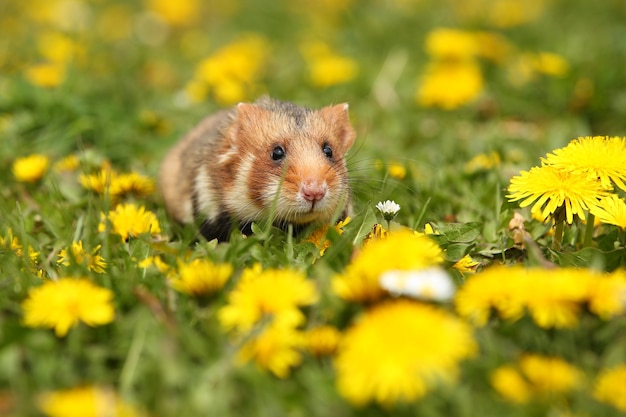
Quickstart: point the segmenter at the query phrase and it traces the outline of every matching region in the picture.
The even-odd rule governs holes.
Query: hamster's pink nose
[[[327,190],[327,186],[324,184],[320,184],[316,182],[308,182],[302,184],[301,189],[301,194],[305,200],[312,202],[318,201],[324,198],[326,194]]]

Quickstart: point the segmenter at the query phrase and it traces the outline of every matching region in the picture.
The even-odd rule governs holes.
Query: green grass
[[[514,324],[495,319],[474,333],[480,348],[477,357],[463,363],[457,383],[434,389],[419,401],[388,407],[354,407],[337,392],[332,359],[305,355],[302,363],[284,381],[253,364],[235,365],[236,347],[216,319],[242,270],[259,262],[266,268],[293,268],[304,272],[319,288],[320,302],[305,309],[309,324],[330,323],[345,331],[366,307],[341,300],[331,289],[331,278],[345,270],[374,223],[384,223],[374,208],[377,202],[392,199],[402,206],[394,225],[423,231],[426,223],[436,225],[447,268],[468,253],[484,267],[501,262],[540,265],[544,262],[608,271],[624,268],[623,232],[604,227],[589,247],[582,247],[582,226],[566,228],[563,249],[553,252],[547,228],[505,197],[510,177],[540,164],[540,157],[582,135],[626,136],[626,42],[626,9],[621,1],[584,2],[542,1],[543,13],[523,25],[501,28],[486,17],[498,1],[471,1],[480,12],[464,17],[457,1],[354,1],[343,10],[312,8],[308,2],[239,0],[201,3],[198,18],[180,26],[170,26],[163,41],[157,45],[142,42],[141,23],[151,19],[146,1],[77,1],[88,13],[75,15],[65,10],[60,21],[35,18],[47,9],[37,2],[4,1],[0,6],[0,237],[6,237],[10,228],[25,250],[30,246],[39,253],[34,262],[5,246],[0,248],[0,414],[11,416],[43,415],[32,401],[42,393],[93,384],[112,387],[124,400],[154,416],[326,416],[381,415],[466,416],[485,415],[538,416],[569,411],[576,415],[615,416],[619,411],[590,397],[594,375],[603,367],[626,362],[625,316],[603,321],[586,314],[572,330],[543,330],[526,317]],[[264,36],[270,48],[265,60],[244,94],[245,101],[265,93],[313,108],[347,101],[358,139],[348,158],[356,212],[343,234],[329,233],[330,246],[322,258],[314,245],[262,224],[248,240],[235,235],[230,243],[194,242],[195,231],[169,222],[159,195],[127,199],[155,213],[163,230],[158,237],[142,236],[124,243],[116,234],[98,232],[101,214],[112,209],[110,200],[84,189],[77,180],[81,173],[95,173],[106,160],[117,172],[136,172],[155,179],[164,152],[204,116],[226,105],[210,91],[202,101],[181,105],[181,93],[194,76],[198,63],[248,31]],[[487,31],[504,36],[516,52],[503,65],[478,58],[485,85],[479,97],[453,110],[424,107],[415,102],[415,92],[430,59],[423,44],[430,31],[441,27]],[[116,316],[112,323],[92,328],[80,323],[64,337],[56,337],[52,330],[23,326],[22,301],[45,280],[83,276],[113,291]],[[562,356],[584,370],[586,383],[576,393],[517,406],[502,400],[489,384],[490,372],[525,351]],[[233,264],[235,277],[211,300],[199,300],[172,290],[165,275],[154,269],[137,268],[137,261],[159,255],[172,267],[185,256]],[[302,41],[323,40],[339,55],[352,58],[360,70],[352,80],[327,87],[316,86],[309,78],[309,64],[300,52]],[[52,89],[30,83],[25,74],[30,66],[52,60],[41,38],[62,32],[83,50],[64,62],[65,80]],[[568,72],[558,77],[538,73],[521,85],[511,81],[509,70],[521,53],[554,52],[568,61]],[[35,153],[45,154],[53,164],[72,153],[80,158],[80,168],[68,174],[50,170],[36,183],[17,182],[11,169],[15,159]],[[80,239],[89,251],[99,245],[107,266],[105,275],[92,272],[82,265],[59,266],[58,253]],[[526,250],[515,249],[508,224],[516,210],[523,214],[535,243]],[[500,164],[468,172],[465,165],[476,155],[497,153]],[[111,37],[126,27],[119,16],[114,27],[103,25],[104,15],[118,9],[129,21],[127,38]],[[390,176],[387,167],[394,164],[407,169],[403,178]],[[462,287],[465,277],[450,268],[455,283]],[[83,30],[68,29],[83,18],[88,22]],[[59,10],[63,2],[51,1],[48,8]],[[439,306],[454,315],[452,302]]]

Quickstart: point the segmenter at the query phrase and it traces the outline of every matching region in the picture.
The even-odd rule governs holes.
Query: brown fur
[[[312,223],[327,223],[338,216],[349,215],[351,207],[345,154],[353,144],[355,133],[349,122],[346,104],[325,107],[319,110],[312,110],[289,103],[263,98],[253,104],[241,103],[235,108],[220,112],[205,119],[169,151],[162,163],[159,176],[161,189],[168,214],[180,223],[190,223],[199,218],[204,221],[203,234],[208,237],[224,238],[223,232],[211,232],[221,227],[218,223],[230,218],[244,225],[268,217],[275,205],[275,224],[283,227],[290,223],[303,226]],[[285,158],[277,161],[272,158],[274,149],[279,146],[284,150]],[[332,148],[332,158],[325,155],[324,146]]]

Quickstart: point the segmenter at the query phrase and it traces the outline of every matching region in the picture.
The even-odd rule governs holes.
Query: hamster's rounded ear
[[[258,124],[264,113],[263,109],[254,104],[241,102],[236,105],[236,112],[233,119],[234,119],[233,128],[234,135],[233,139],[235,140],[242,135],[252,131]]]
[[[345,152],[353,145],[356,134],[350,123],[348,111],[349,107],[348,103],[334,105],[325,107],[320,110],[320,115],[332,128],[336,137],[340,142]]]

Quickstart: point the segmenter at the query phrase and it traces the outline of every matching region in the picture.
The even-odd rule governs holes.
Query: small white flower
[[[382,214],[386,221],[390,221],[395,217],[401,208],[398,204],[390,200],[388,200],[383,202],[379,202],[376,207]]]
[[[448,274],[443,269],[436,267],[419,270],[411,270],[407,271],[395,270],[388,271],[382,274],[380,278],[380,283],[381,287],[393,295],[398,296],[402,295],[414,298],[438,301],[447,301],[451,299],[455,292],[456,288]]]

